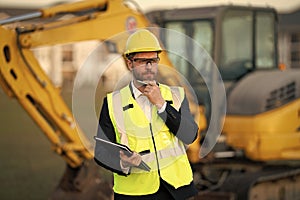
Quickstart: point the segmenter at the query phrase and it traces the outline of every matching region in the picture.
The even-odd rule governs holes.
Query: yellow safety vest
[[[114,192],[127,195],[143,195],[155,193],[158,189],[160,184],[160,177],[175,188],[191,184],[193,176],[186,152],[185,145],[176,137],[170,131],[163,121],[158,115],[156,106],[152,106],[152,117],[150,122],[140,107],[132,96],[129,86],[119,90],[107,95],[109,114],[115,130],[117,141],[126,145],[135,152],[141,152],[150,150],[150,152],[142,156],[143,161],[147,163],[151,168],[150,172],[144,171],[138,168],[132,167],[130,175],[126,176],[121,176],[114,172]],[[171,87],[161,84],[159,86],[163,97],[166,101],[170,101],[172,106],[178,110],[183,100],[184,96],[183,88],[179,87]]]

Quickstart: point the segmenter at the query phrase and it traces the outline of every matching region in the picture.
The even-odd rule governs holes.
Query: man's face
[[[127,61],[128,67],[132,72],[135,80],[147,81],[151,80],[155,80],[157,76],[158,68],[158,61],[159,63],[158,53],[156,52],[143,52],[135,54],[133,58]]]

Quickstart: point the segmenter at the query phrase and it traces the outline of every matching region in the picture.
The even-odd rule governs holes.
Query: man
[[[128,38],[124,55],[128,68],[132,73],[133,79],[129,85],[117,91],[108,94],[104,101],[100,115],[99,125],[97,137],[128,146],[133,152],[132,156],[127,156],[123,151],[113,152],[97,142],[95,149],[95,161],[101,166],[114,172],[114,199],[152,199],[186,199],[195,195],[197,192],[193,184],[193,174],[186,153],[185,145],[193,142],[197,136],[198,126],[194,121],[189,109],[188,101],[185,96],[183,88],[179,87],[172,87],[156,82],[158,70],[159,54],[162,50],[157,39],[152,33],[147,30],[142,29],[135,32]],[[146,163],[151,169],[149,172],[139,168],[141,162]]]

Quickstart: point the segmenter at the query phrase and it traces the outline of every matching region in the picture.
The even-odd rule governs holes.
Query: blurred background
[[[64,172],[66,163],[63,159],[54,153],[49,142],[40,129],[22,108],[17,101],[9,97],[0,89],[0,130],[1,134],[0,147],[0,199],[10,200],[25,199],[31,200],[38,199],[48,199],[60,180]],[[150,1],[134,0],[145,14],[158,9],[177,9],[195,7],[231,5],[261,6],[275,8],[278,13],[278,54],[279,64],[281,64],[286,68],[300,69],[300,0],[292,0],[288,1],[282,0],[232,0],[228,1],[224,0],[200,1],[195,0],[181,1],[160,1],[154,0]],[[86,58],[94,49],[98,45],[98,41],[91,41],[74,44],[59,45],[37,48],[33,50],[43,69],[50,78],[55,86],[61,89],[61,93],[68,106],[71,108],[72,102],[72,92],[74,79],[78,70],[79,70]],[[29,0],[1,0],[0,5],[0,19],[4,19],[8,17],[30,13],[42,8],[60,4],[62,0],[45,0],[41,1]],[[123,73],[121,71],[114,73]]]

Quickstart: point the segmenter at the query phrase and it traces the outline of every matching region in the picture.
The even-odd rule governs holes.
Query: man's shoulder
[[[122,88],[112,91],[108,93],[107,92],[106,98],[109,100],[116,97],[119,97],[123,90],[124,91],[129,90],[130,92],[130,89],[129,85],[127,85]]]

